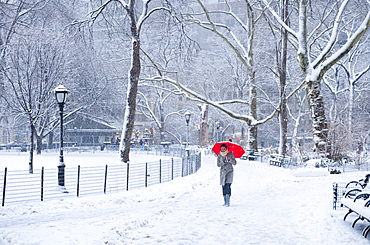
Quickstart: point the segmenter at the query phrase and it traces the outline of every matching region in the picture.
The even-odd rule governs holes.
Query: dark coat
[[[233,165],[236,165],[236,162],[234,154],[232,152],[228,152],[226,156],[222,156],[221,153],[217,156],[217,166],[220,167],[220,185],[224,185],[227,183],[232,183],[233,181]]]

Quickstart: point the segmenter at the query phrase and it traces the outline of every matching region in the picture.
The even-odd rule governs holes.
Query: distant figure
[[[225,144],[221,144],[220,148],[220,152],[217,157],[217,166],[220,167],[220,183],[222,186],[222,191],[224,199],[224,206],[228,207],[230,206],[231,186],[231,185],[233,181],[233,165],[236,165],[236,162],[235,157],[233,153],[228,151],[227,149],[227,145]]]

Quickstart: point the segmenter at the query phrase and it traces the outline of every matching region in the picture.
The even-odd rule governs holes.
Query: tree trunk
[[[285,155],[287,152],[287,130],[288,124],[287,113],[287,109],[285,91],[285,85],[284,83],[284,88],[280,88],[281,97],[280,99],[281,101],[279,115],[279,126],[280,130],[279,149],[279,154],[281,155]]]
[[[281,46],[280,59],[278,59],[278,69],[280,84],[280,100],[279,117],[280,131],[279,150],[279,154],[284,155],[287,153],[287,131],[288,125],[287,110],[286,87],[286,75],[287,53],[287,42],[288,34],[285,28],[281,28]],[[284,22],[288,24],[288,0],[283,0],[281,8],[282,11],[281,16]]]
[[[160,125],[158,125],[159,129],[160,137],[160,142],[162,142],[166,140],[165,135],[165,115],[163,106],[160,102],[159,107],[159,115]],[[154,139],[154,134],[153,137]]]
[[[30,150],[29,155],[30,153],[29,158],[29,173],[33,174],[33,160],[34,144],[34,126],[32,125],[30,125]]]
[[[129,73],[129,80],[127,97],[123,128],[122,131],[122,137],[120,149],[121,155],[121,161],[125,162],[129,162],[129,156],[131,140],[132,133],[134,125],[134,121],[136,108],[136,101],[138,86],[138,80],[139,78],[141,65],[140,64],[140,43],[139,39],[133,39],[132,46],[132,66]]]
[[[257,89],[256,89],[254,73],[250,75],[251,86],[250,84],[250,92],[249,94],[251,103],[250,104],[250,116],[252,116],[256,121],[257,119]],[[258,135],[258,129],[257,125],[249,125],[248,130],[248,141],[249,149],[251,149],[257,152],[258,150],[258,143],[257,139]]]
[[[313,126],[313,139],[315,146],[315,151],[318,156],[322,158],[330,158],[329,152],[331,151],[330,146],[330,142],[328,138],[328,125],[325,113],[323,97],[321,93],[321,83],[318,81],[313,81],[307,80],[307,91],[309,102],[309,104]]]
[[[208,132],[209,128],[208,119],[208,113],[209,105],[207,104],[203,104],[205,105],[200,105],[198,106],[201,112],[201,120],[199,132],[199,145],[202,147],[204,147],[208,145]]]
[[[298,133],[298,129],[300,125],[301,118],[302,116],[300,112],[297,118],[295,120],[294,127],[292,135],[292,156],[297,158],[298,160],[298,162],[302,163],[303,161],[301,152],[301,148],[299,140],[297,139]]]
[[[48,139],[47,144],[48,144],[47,148],[50,149],[54,148],[53,147],[53,143],[54,133],[52,130],[48,135]]]
[[[42,136],[40,136],[36,135],[36,152],[37,154],[41,154],[42,150],[42,138],[43,140]]]
[[[300,33],[298,40],[299,44],[298,60],[300,61],[300,65],[306,80],[306,87],[308,100],[313,126],[312,128],[313,132],[314,150],[319,157],[324,158],[330,158],[330,143],[328,137],[328,127],[326,115],[325,116],[324,102],[321,89],[321,83],[320,81],[323,75],[316,74],[310,68],[309,49],[307,31],[307,6],[308,2],[306,0],[302,0],[300,3],[299,14],[301,18],[299,19]]]
[[[136,20],[134,2],[136,1],[131,1],[128,12],[131,23],[132,44],[132,48],[131,67],[129,73],[127,92],[126,108],[125,110],[124,121],[122,131],[122,135],[120,145],[120,154],[122,162],[129,162],[129,158],[130,148],[132,133],[134,127],[134,123],[136,107],[136,102],[138,86],[138,82],[140,74],[141,69],[140,54],[140,40],[139,33],[137,29],[137,25]]]

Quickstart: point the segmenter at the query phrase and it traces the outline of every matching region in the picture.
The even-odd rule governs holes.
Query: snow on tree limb
[[[140,32],[140,30],[141,28],[146,19],[150,17],[150,15],[157,11],[164,10],[170,12],[170,10],[169,9],[164,7],[159,7],[151,9],[148,13],[148,4],[150,1],[151,0],[145,2],[143,9],[144,8],[142,15],[139,18],[137,23],[137,27]]]
[[[251,48],[249,46],[247,51],[240,41],[228,26],[220,23],[215,23],[212,19],[210,15],[212,12],[208,11],[204,5],[201,0],[197,0],[202,9],[205,16],[208,22],[201,21],[193,18],[193,15],[188,21],[192,22],[199,25],[203,28],[211,31],[217,35],[234,51],[238,58],[247,69],[251,71],[253,66],[249,63],[248,55],[249,56]],[[237,45],[235,45],[224,35],[219,31],[218,31],[217,27],[225,29],[232,37],[232,40],[236,42]],[[240,18],[235,20],[240,24],[242,24],[242,28],[244,29],[247,27],[241,22]],[[250,38],[252,38],[253,35],[249,35]],[[230,14],[229,12],[225,12],[226,14]],[[250,45],[250,39],[249,42]]]
[[[327,70],[336,63],[352,49],[359,40],[366,32],[370,27],[370,12],[369,10],[365,18],[359,27],[356,31],[347,41],[343,46],[330,57],[322,63],[322,70],[325,72]]]
[[[166,77],[157,77],[150,78],[155,81],[165,81],[171,84],[177,88],[183,91],[187,94],[193,97],[199,101],[203,102],[212,106],[227,114],[229,116],[235,119],[237,119],[246,122],[248,125],[253,126],[257,125],[262,124],[273,118],[277,111],[277,109],[274,110],[270,115],[265,118],[261,120],[255,120],[252,116],[244,115],[230,111],[230,109],[223,107],[224,104],[239,103],[248,103],[248,102],[240,100],[226,101],[220,101],[218,102],[212,101],[197,93],[189,88],[178,82],[170,78]]]
[[[333,24],[332,32],[330,36],[330,39],[323,50],[321,52],[317,58],[312,62],[312,67],[315,68],[316,68],[318,64],[322,63],[326,58],[333,48],[337,40],[338,34],[339,23],[345,8],[349,1],[350,0],[345,0],[340,7],[338,12],[334,21],[334,26]]]
[[[293,36],[297,38],[298,34],[297,32],[296,32],[287,25],[273,9],[270,5],[271,4],[266,1],[267,0],[263,0],[263,2],[270,12],[272,14],[282,27],[283,27]]]

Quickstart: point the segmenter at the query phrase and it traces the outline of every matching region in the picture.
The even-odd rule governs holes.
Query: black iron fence
[[[147,187],[156,184],[170,181],[176,178],[183,177],[197,172],[201,165],[201,155],[197,152],[187,152],[187,155],[181,158],[173,158],[170,160],[161,160],[153,162],[137,163],[126,163],[111,165],[88,167],[78,166],[65,169],[65,188],[61,189],[58,185],[57,172],[57,168],[49,169],[36,169],[33,174],[29,174],[28,170],[21,171],[17,170],[8,171],[6,167],[0,179],[2,186],[2,206],[11,203],[31,201],[42,201],[59,199],[63,199],[69,197],[79,197],[88,195],[113,193],[138,188]]]
[[[351,189],[358,188],[360,187],[355,183],[354,182],[356,181],[351,181],[353,182],[334,182],[333,185],[333,209],[336,210],[345,209],[341,202],[342,198],[344,198],[346,192]]]

